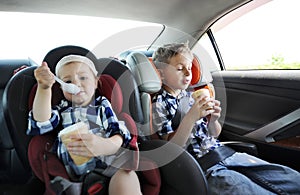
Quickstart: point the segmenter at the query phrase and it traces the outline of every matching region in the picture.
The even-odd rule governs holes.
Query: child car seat
[[[27,68],[20,71],[11,79],[6,88],[4,95],[5,107],[4,111],[6,120],[8,124],[10,132],[12,136],[16,150],[21,159],[22,165],[26,170],[27,172],[31,173],[31,168],[28,160],[28,156],[27,149],[29,144],[32,137],[25,134],[27,127],[27,119],[30,106],[33,100],[34,95],[34,87],[36,83],[33,73],[36,66],[31,67]],[[113,95],[109,96],[112,100],[113,109],[117,111],[121,111],[120,106],[122,106],[122,102],[119,100],[123,97],[119,94],[121,94],[120,89],[116,87],[116,82],[112,83],[110,82],[115,80],[108,75],[103,75],[100,79],[105,88],[102,93],[113,93]],[[137,135],[136,130],[134,121],[133,123],[128,122],[126,124],[133,133],[134,137]],[[60,97],[62,97],[62,93],[57,93],[52,100],[53,104],[58,102]],[[118,117],[124,120],[129,121],[131,118],[119,112],[118,113]],[[74,47],[75,53],[85,55],[85,50]],[[68,47],[67,52],[72,53],[72,47]],[[135,169],[138,164],[138,159],[136,159],[135,164]],[[54,89],[58,87],[56,83],[53,87]],[[49,60],[48,64],[53,65]],[[26,174],[29,175],[27,179],[28,180],[31,174]],[[53,71],[54,66],[51,66]],[[137,148],[137,145],[132,146]],[[47,57],[45,60],[47,61]]]
[[[184,170],[176,168],[175,167],[181,165],[179,163],[175,166],[175,161],[181,162],[177,159],[166,164],[166,167],[168,167],[168,171],[164,172],[161,171],[162,178],[168,172],[169,175],[176,174],[177,176],[174,175],[166,180],[164,181],[170,182],[177,183],[177,186],[173,185],[169,188],[164,188],[171,194],[176,192],[187,193],[188,189],[183,190],[185,191],[180,191],[180,188],[184,188],[185,184],[191,187],[192,189],[194,181],[196,186],[202,186],[198,189],[193,189],[193,193],[201,193],[205,194],[207,189],[207,185],[205,177],[200,167],[193,157],[188,154],[187,152],[177,145],[169,142],[164,141],[160,140],[151,140],[151,136],[155,133],[152,129],[151,109],[152,109],[151,103],[151,98],[152,94],[158,92],[161,88],[161,80],[159,75],[156,69],[147,56],[140,52],[132,52],[127,56],[126,60],[126,64],[130,69],[134,75],[137,81],[139,88],[140,96],[143,110],[144,122],[139,131],[141,136],[145,136],[142,140],[140,146],[141,155],[145,155],[146,157],[151,156],[151,158],[159,156],[161,151],[164,151],[165,147],[171,146],[177,148],[172,151],[175,152],[182,152],[182,156],[185,155],[186,166]],[[179,177],[181,178],[179,183],[173,180],[173,179]],[[155,161],[161,164],[160,160],[165,158],[160,159]],[[186,167],[193,167],[191,171]],[[164,186],[162,181],[162,191],[164,191],[163,185]],[[149,143],[157,141],[153,145]],[[192,170],[196,175],[191,174]],[[161,157],[166,155],[161,154]],[[143,151],[147,151],[144,154]]]
[[[60,176],[69,179],[69,178],[61,162],[56,159],[57,157],[48,152],[44,148],[49,144],[51,146],[53,142],[53,138],[57,136],[52,133],[46,135],[36,136],[32,138],[29,147],[28,153],[29,157],[28,156],[32,168],[37,177],[48,185],[50,184],[50,177],[47,175],[56,176]],[[125,113],[122,113],[121,109],[123,101],[122,100],[122,94],[119,86],[117,82],[109,75],[102,74],[99,79],[99,88],[101,84],[101,90],[99,90],[99,95],[102,95],[108,98],[111,103],[112,107],[120,121],[124,121],[126,125],[130,130],[133,137],[132,141],[130,142],[130,146],[134,151],[126,153],[130,156],[125,159],[132,159],[122,166],[122,168],[133,170],[136,170],[138,165],[138,158],[137,135],[136,131],[137,131],[135,124],[131,117]],[[52,101],[54,106],[61,100],[63,96],[60,89],[58,85],[54,85],[52,89],[53,96]],[[29,106],[32,105],[36,89],[36,85],[34,85],[29,98]],[[39,163],[46,155],[47,163]],[[50,186],[47,186],[46,190],[49,190]],[[43,157],[39,156],[43,155]]]
[[[141,52],[132,52],[127,56],[126,60],[126,64],[134,74],[138,84],[139,88],[140,94],[143,110],[144,122],[141,128],[142,134],[147,138],[145,139],[150,139],[150,137],[156,136],[152,128],[152,115],[151,96],[160,90],[162,85],[161,80],[156,68],[152,62],[152,58],[145,55]],[[202,77],[201,65],[195,56],[192,63],[192,77],[191,84],[189,90],[193,91],[202,88],[206,88],[210,90],[212,96],[214,96],[214,91],[213,86],[209,83],[202,80],[203,76]]]

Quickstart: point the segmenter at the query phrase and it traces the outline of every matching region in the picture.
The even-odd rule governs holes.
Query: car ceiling
[[[0,11],[27,12],[49,13],[62,14],[79,15],[105,17],[127,19],[138,20],[163,24],[187,33],[196,39],[200,37],[213,22],[221,16],[245,3],[252,1],[250,0],[162,0],[91,0],[87,1],[77,0],[53,0],[49,1],[43,0],[2,0],[0,3]]]

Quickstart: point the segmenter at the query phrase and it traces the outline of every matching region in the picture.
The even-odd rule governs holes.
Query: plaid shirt
[[[193,93],[185,91],[182,91],[177,98],[173,96],[163,89],[153,97],[152,105],[153,119],[153,129],[157,131],[157,133],[161,138],[161,136],[175,132],[182,118],[192,106],[194,102],[194,100],[191,95]],[[205,117],[200,119],[196,122],[191,134],[187,145],[187,149],[193,156],[198,158],[210,151],[222,145],[219,142],[219,141],[209,135],[208,128],[208,119]],[[180,110],[181,114],[180,118],[174,120],[177,110]]]
[[[131,139],[130,133],[122,121],[118,121],[116,116],[112,109],[109,101],[104,97],[100,95],[93,103],[86,107],[73,107],[71,102],[64,100],[62,100],[61,104],[53,108],[51,117],[48,121],[42,122],[38,122],[33,119],[32,111],[30,111],[28,121],[28,128],[26,133],[29,135],[38,135],[47,133],[56,129],[56,127],[60,127],[64,128],[74,124],[79,121],[87,119],[89,123],[90,127],[90,132],[106,138],[111,137],[117,134],[121,135],[123,138],[123,142],[122,147],[128,147]],[[100,156],[93,158],[89,161],[81,165],[75,165],[68,152],[65,145],[57,137],[56,143],[53,147],[54,152],[56,152],[58,156],[62,161],[70,174],[70,170],[74,173],[79,176],[85,173],[90,170],[97,168],[102,168],[104,169],[115,159],[116,155]]]

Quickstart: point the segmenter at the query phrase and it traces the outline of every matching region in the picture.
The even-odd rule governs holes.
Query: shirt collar
[[[188,92],[186,90],[182,90],[177,97],[175,97],[164,89],[162,89],[162,96],[168,98],[180,100],[181,99],[188,96]]]
[[[91,101],[89,105],[87,106],[83,106],[86,107],[92,107],[99,106],[101,103],[102,96],[100,96]],[[63,99],[60,104],[61,107],[81,107],[79,106],[73,106],[71,101],[69,101],[65,99]]]

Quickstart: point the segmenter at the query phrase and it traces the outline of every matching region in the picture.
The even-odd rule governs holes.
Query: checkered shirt
[[[183,117],[179,118],[178,125],[174,128],[174,118],[178,109],[182,109],[183,115],[190,109],[194,102],[194,100],[191,95],[192,93],[184,90],[179,94],[177,98],[172,95],[166,91],[162,89],[159,93],[154,96],[152,102],[152,117],[153,128],[157,133],[160,137],[164,135],[169,134],[175,132],[182,118]],[[200,119],[196,122],[189,139],[187,143],[187,150],[194,156],[198,158],[205,154],[209,151],[221,146],[220,142],[208,134],[208,119],[205,117]],[[180,104],[186,106],[179,106]]]
[[[123,142],[122,147],[125,148],[129,147],[129,143],[131,139],[131,136],[129,131],[124,124],[123,121],[118,121],[117,117],[112,109],[110,102],[104,97],[100,95],[93,103],[86,107],[74,107],[71,102],[64,100],[61,101],[60,105],[53,107],[51,117],[48,121],[40,122],[35,121],[31,110],[29,113],[27,135],[38,135],[47,133],[57,129],[57,127],[63,126],[61,127],[64,128],[74,124],[84,119],[88,120],[90,127],[90,132],[106,138],[111,137],[117,134],[121,135],[123,138]],[[53,151],[57,153],[58,157],[60,158],[68,170],[72,170],[73,174],[79,176],[95,168],[100,168],[104,169],[115,159],[116,155],[100,156],[93,158],[89,161],[81,165],[75,165],[68,152],[65,145],[61,141],[58,137],[53,147]]]

